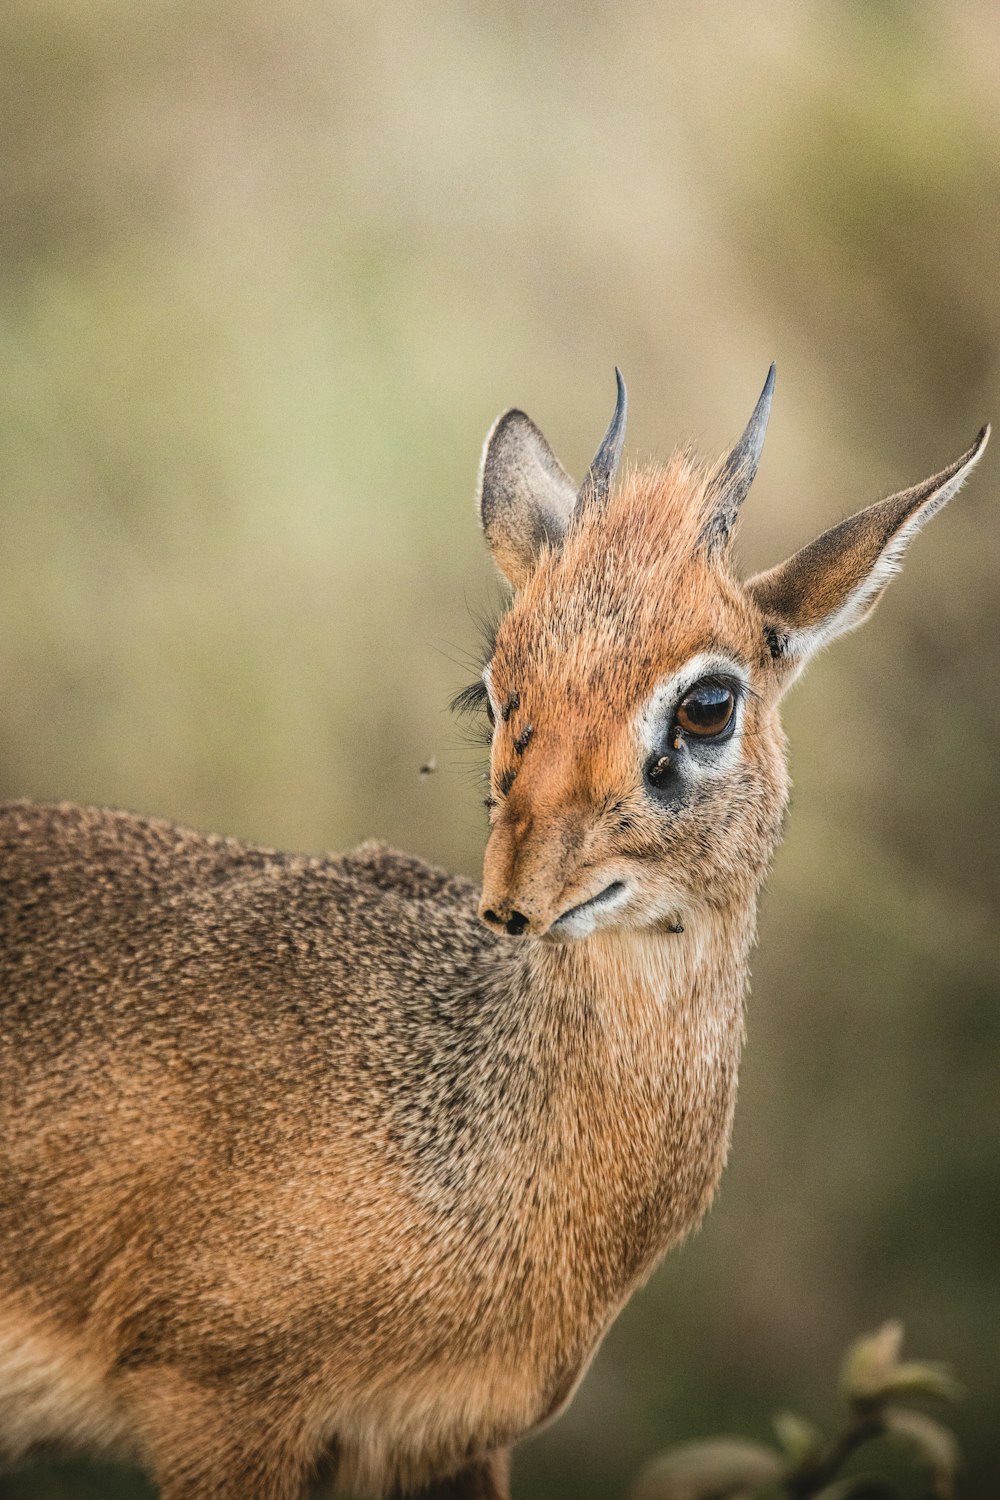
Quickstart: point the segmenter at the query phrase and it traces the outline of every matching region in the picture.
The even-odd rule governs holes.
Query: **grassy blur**
[[[689,439],[714,454],[742,428],[772,356],[780,376],[769,440],[740,541],[747,567],[768,565],[847,512],[946,464],[1000,408],[1000,13],[982,0],[953,3],[590,3],[195,0],[9,0],[0,10],[0,474],[5,538],[0,554],[0,794],[124,805],[277,845],[324,850],[374,835],[473,874],[483,845],[480,763],[445,710],[478,648],[472,615],[499,597],[473,521],[472,493],[481,440],[496,411],[515,402],[533,413],[572,472],[581,472],[610,416],[615,361],[631,387],[629,453],[639,458]],[[972,1393],[960,1422],[970,1498],[1000,1491],[1000,1180],[997,755],[1000,661],[995,447],[962,497],[920,539],[874,622],[819,660],[788,702],[796,797],[763,912],[734,1155],[705,1229],[661,1270],[612,1331],[569,1415],[518,1453],[518,1500],[611,1500],[666,1442],[729,1428],[763,1436],[769,1411],[790,1401],[821,1416],[823,1374],[856,1330],[903,1316],[914,1344],[955,1364]],[[9,1486],[15,1500],[146,1495],[138,1480],[77,1468],[30,1470]]]

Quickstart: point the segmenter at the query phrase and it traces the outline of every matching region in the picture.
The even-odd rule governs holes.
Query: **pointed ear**
[[[814,652],[861,623],[871,614],[890,578],[899,570],[907,544],[926,522],[955,494],[986,447],[990,429],[984,426],[972,447],[947,469],[908,490],[881,501],[831,529],[782,564],[751,579],[745,587],[762,612],[775,663],[796,672]]]
[[[534,568],[544,547],[560,548],[573,516],[578,490],[552,452],[542,433],[522,411],[513,409],[499,417],[486,438],[480,472],[479,501],[483,529],[495,563],[515,589],[521,588]]]
[[[622,452],[627,412],[627,394],[621,371],[616,367],[616,403],[612,419],[579,490],[559,463],[539,429],[521,410],[510,410],[497,419],[485,442],[480,473],[479,500],[482,525],[496,564],[516,590],[524,585],[546,547],[559,550],[576,513],[607,504]]]

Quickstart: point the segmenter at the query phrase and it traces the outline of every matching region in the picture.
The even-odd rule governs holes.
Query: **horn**
[[[615,372],[617,387],[616,405],[610,424],[584,479],[578,491],[577,506],[578,514],[591,504],[602,505],[607,501],[620,459],[624,441],[627,410],[627,398],[626,387],[620,370],[616,365]]]
[[[772,361],[763,389],[744,432],[710,483],[708,497],[710,512],[701,532],[701,540],[712,553],[725,545],[731,535],[739,510],[754,479],[763,447],[775,384],[776,366]]]

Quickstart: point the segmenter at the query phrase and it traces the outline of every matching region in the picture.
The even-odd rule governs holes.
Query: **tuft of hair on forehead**
[[[714,505],[709,487],[716,469],[681,449],[666,462],[627,471],[602,507],[591,507],[575,518],[560,549],[546,549],[500,626],[493,684],[498,695],[518,689],[530,679],[544,683],[547,701],[570,704],[590,687],[623,712],[648,693],[654,680],[702,649],[724,647],[748,658],[756,654],[758,632],[741,588],[729,570],[726,549],[714,552],[705,544],[704,527]]]
[[[714,507],[709,488],[719,466],[706,463],[688,449],[679,449],[665,462],[628,469],[601,511],[585,513],[571,531],[571,539],[580,547],[588,546],[617,554],[626,550],[636,565],[658,566],[682,563],[703,550],[704,529]]]
[[[523,606],[529,610],[556,595],[568,609],[573,594],[573,614],[582,607],[595,622],[605,615],[621,624],[638,613],[647,614],[650,603],[661,611],[665,602],[664,591],[673,596],[672,581],[696,574],[726,574],[725,552],[713,556],[704,541],[705,521],[713,513],[710,486],[716,469],[685,449],[677,450],[667,462],[627,469],[603,506],[588,508],[575,517],[561,548],[545,555],[523,591]],[[682,601],[675,596],[671,602],[675,610]]]

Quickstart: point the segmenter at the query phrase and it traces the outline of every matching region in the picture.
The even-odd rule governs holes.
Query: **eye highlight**
[[[732,687],[719,679],[707,678],[693,685],[679,702],[675,711],[675,726],[684,736],[702,740],[720,738],[732,728],[735,718],[736,696]]]

